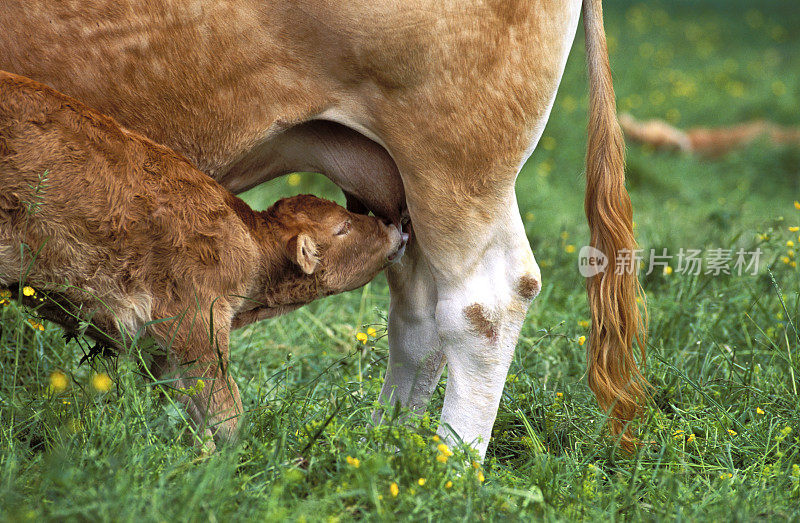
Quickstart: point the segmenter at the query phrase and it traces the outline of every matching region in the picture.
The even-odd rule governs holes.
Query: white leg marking
[[[487,229],[483,252],[479,262],[467,273],[461,273],[449,281],[437,276],[438,299],[436,309],[436,322],[448,368],[448,379],[439,433],[452,443],[460,439],[476,448],[483,458],[487,448],[508,370],[530,299],[538,292],[541,276],[526,237],[515,199],[509,207],[507,215],[500,216],[492,228]]]

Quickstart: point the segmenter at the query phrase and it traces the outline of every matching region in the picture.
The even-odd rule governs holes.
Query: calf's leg
[[[156,379],[175,379],[169,386],[180,391],[176,398],[184,404],[193,422],[203,435],[211,435],[217,444],[235,439],[242,407],[238,386],[229,374],[229,319],[224,312],[215,307],[215,316],[220,319],[215,324],[224,326],[213,330],[213,336],[206,319],[199,314],[192,318],[178,315],[172,333],[166,323],[155,324],[157,331],[156,336],[166,348],[166,354],[158,357],[154,360],[151,370]]]

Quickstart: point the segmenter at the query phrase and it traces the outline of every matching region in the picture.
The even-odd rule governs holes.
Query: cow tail
[[[646,309],[634,262],[637,245],[634,238],[631,201],[625,186],[624,140],[616,116],[616,106],[603,24],[601,0],[583,0],[583,11],[590,92],[586,176],[585,210],[591,234],[591,246],[603,252],[609,261],[606,270],[586,280],[592,324],[587,354],[588,366],[588,383],[602,409],[608,413],[611,431],[620,437],[623,446],[631,449],[635,440],[629,424],[640,412],[647,395],[647,383],[637,365],[637,351],[643,365],[645,360]]]

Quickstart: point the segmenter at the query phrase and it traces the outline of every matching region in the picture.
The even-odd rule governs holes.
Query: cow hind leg
[[[381,403],[390,408],[398,403],[417,413],[424,411],[442,373],[444,361],[434,314],[436,303],[436,289],[431,271],[416,241],[412,239],[400,263],[391,267],[387,272],[391,293],[391,299],[388,329],[390,352],[385,380],[381,393]],[[378,412],[375,417],[377,422],[382,416],[383,412]]]
[[[448,441],[469,443],[484,457],[487,448],[509,367],[529,303],[539,292],[541,281],[540,272],[528,243],[514,197],[503,213],[498,213],[492,223],[473,224],[471,228],[472,240],[461,242],[464,247],[458,259],[472,261],[458,270],[440,271],[437,275],[437,300],[435,318],[443,352],[447,362],[448,375],[439,433]]]
[[[481,457],[485,455],[513,353],[528,306],[540,289],[541,276],[525,234],[513,190],[507,190],[508,201],[491,212],[478,212],[455,204],[436,207],[437,216],[411,215],[415,234],[402,263],[388,273],[392,296],[389,323],[390,358],[382,395],[385,404],[398,402],[417,411],[423,410],[437,384],[445,362],[447,366],[447,380],[439,433],[449,444],[466,443],[477,449]],[[451,218],[465,225],[444,237],[436,227]],[[482,220],[467,219],[478,215],[490,218]]]

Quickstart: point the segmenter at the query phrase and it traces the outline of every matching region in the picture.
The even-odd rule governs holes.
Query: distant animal
[[[44,85],[13,74],[0,71],[0,287],[21,298],[41,316],[117,349],[124,349],[136,336],[151,336],[162,350],[153,360],[151,370],[157,378],[172,374],[176,389],[191,387],[200,378],[208,385],[192,395],[180,396],[193,420],[218,441],[234,435],[241,406],[237,385],[228,372],[230,329],[284,313],[321,297],[360,287],[402,255],[407,237],[395,226],[375,218],[351,213],[337,204],[308,195],[282,199],[264,212],[257,212],[171,150],[123,128],[113,120]]]
[[[399,403],[418,412],[426,408],[446,364],[449,370],[438,432],[449,443],[466,442],[485,454],[507,374],[528,306],[541,288],[541,274],[530,247],[515,197],[515,179],[542,136],[583,9],[587,53],[590,105],[585,204],[592,244],[609,258],[607,270],[587,280],[592,326],[589,343],[587,380],[616,433],[629,443],[628,423],[638,413],[646,391],[636,357],[644,357],[643,321],[637,301],[640,291],[635,270],[618,262],[635,249],[630,200],[624,184],[624,146],[617,120],[600,0],[346,0],[239,0],[230,3],[189,0],[83,0],[75,3],[44,0],[4,0],[0,5],[0,68],[39,80],[113,117],[126,126],[178,151],[234,193],[298,169],[324,173],[345,191],[351,209],[367,210],[400,224],[407,211],[414,229],[404,261],[387,270],[391,294],[388,330],[390,354],[380,399],[385,406]]]
[[[635,142],[646,144],[658,149],[669,150],[678,150],[711,158],[721,156],[735,149],[744,147],[765,135],[773,145],[800,145],[800,128],[782,126],[762,120],[751,121],[729,127],[699,127],[682,130],[658,119],[639,121],[626,112],[618,117],[626,137]]]

